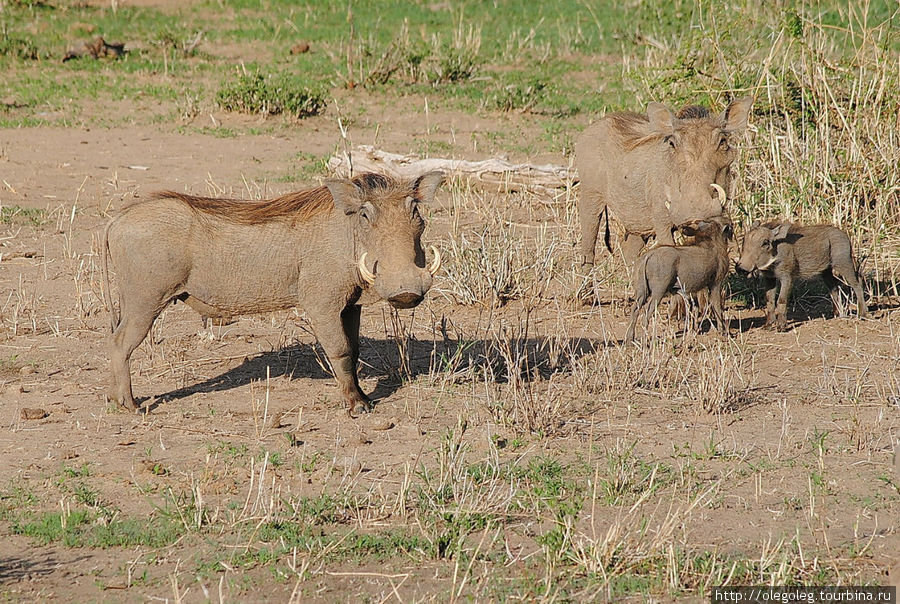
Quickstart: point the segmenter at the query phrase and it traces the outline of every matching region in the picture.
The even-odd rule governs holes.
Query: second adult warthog
[[[376,174],[363,174],[351,180],[330,178],[323,186],[260,202],[244,202],[167,192],[124,208],[104,229],[102,257],[107,302],[113,315],[110,354],[112,381],[109,398],[135,410],[128,360],[164,307],[173,300],[182,300],[204,316],[217,317],[263,312],[302,306],[330,362],[350,414],[370,410],[370,403],[359,387],[357,373],[361,303],[362,298],[384,299],[397,308],[409,308],[421,303],[441,262],[437,249],[429,267],[420,240],[426,225],[418,210],[419,203],[431,202],[443,178],[442,172],[430,172],[412,181],[398,181]],[[109,294],[107,253],[115,268],[120,296],[121,317],[117,316]]]
[[[649,103],[646,115],[628,112],[609,114],[585,130],[575,144],[575,158],[581,185],[578,201],[578,211],[581,228],[580,252],[583,264],[592,264],[602,215],[606,218],[604,240],[609,247],[609,213],[626,231],[622,249],[626,262],[634,262],[649,235],[655,235],[658,244],[673,245],[673,228],[689,222],[721,215],[724,211],[718,198],[708,186],[714,183],[729,190],[730,168],[736,156],[733,135],[744,130],[753,98],[745,97],[731,103],[720,116],[713,116],[706,108],[695,106],[684,107],[676,116],[661,103]]]

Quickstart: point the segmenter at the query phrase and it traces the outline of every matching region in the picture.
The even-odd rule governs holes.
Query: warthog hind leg
[[[637,260],[640,254],[641,249],[643,248],[646,242],[645,238],[639,234],[627,233],[621,245],[621,249],[624,261],[629,266],[633,265]]]
[[[108,395],[110,399],[117,402],[130,410],[138,410],[133,397],[130,370],[130,358],[132,353],[145,338],[162,307],[158,301],[152,301],[145,303],[129,303],[123,299],[121,320],[110,338],[110,362],[112,377],[112,382]]]
[[[836,264],[832,267],[831,271],[833,275],[841,279],[845,282],[853,289],[858,308],[858,314],[860,318],[866,317],[868,313],[861,282],[853,266],[847,263],[845,264]]]
[[[578,204],[579,219],[581,226],[581,236],[580,249],[582,266],[586,266],[593,265],[595,258],[595,251],[600,225],[600,217],[604,207],[599,207],[592,201],[584,200],[580,200]]]

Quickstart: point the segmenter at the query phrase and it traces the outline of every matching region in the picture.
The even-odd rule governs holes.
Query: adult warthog
[[[412,308],[422,301],[441,263],[437,248],[429,267],[420,241],[425,225],[417,206],[432,201],[443,178],[442,172],[430,172],[412,181],[398,181],[376,174],[364,174],[352,179],[328,179],[323,186],[256,203],[164,192],[127,207],[109,222],[103,233],[102,264],[107,304],[113,316],[110,355],[112,382],[109,397],[130,409],[137,409],[132,393],[129,359],[167,303],[180,299],[205,316],[218,317],[303,307],[327,356],[351,415],[372,408],[359,386],[357,375],[361,298],[385,299],[396,308]],[[117,273],[121,318],[117,315],[110,296],[107,253]]]
[[[585,130],[575,145],[575,158],[581,184],[578,207],[582,235],[580,249],[583,264],[593,264],[601,216],[606,217],[604,240],[611,252],[609,237],[609,212],[626,233],[621,248],[626,262],[633,263],[651,233],[659,244],[674,245],[672,229],[689,222],[722,215],[724,209],[709,185],[716,183],[728,192],[730,181],[730,167],[737,155],[733,147],[733,135],[745,129],[752,98],[747,96],[731,103],[719,117],[712,116],[707,108],[696,106],[685,107],[676,116],[661,103],[649,103],[646,115],[629,112],[609,114]]]

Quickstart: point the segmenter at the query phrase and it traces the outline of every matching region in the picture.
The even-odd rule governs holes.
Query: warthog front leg
[[[787,331],[787,326],[786,317],[789,298],[792,287],[792,278],[789,274],[785,274],[780,277],[780,284],[777,302],[775,309],[775,322],[777,331]]]
[[[320,343],[324,349],[331,365],[343,398],[348,404],[348,412],[351,416],[371,410],[371,403],[359,387],[357,369],[359,354],[359,334],[361,306],[352,304],[342,310],[339,317],[329,314],[310,313],[313,325]]]
[[[764,278],[763,281],[763,287],[765,288],[766,296],[766,321],[765,325],[769,326],[773,324],[775,320],[776,287],[777,283],[774,279]]]
[[[675,244],[673,232],[674,225],[667,221],[655,222],[654,228],[654,232],[656,239],[656,246],[665,245],[674,246]]]

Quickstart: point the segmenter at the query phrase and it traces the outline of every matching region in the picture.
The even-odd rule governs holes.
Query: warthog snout
[[[750,270],[746,269],[742,266],[741,267],[740,261],[734,261],[735,270],[738,274],[746,276],[750,274]]]
[[[401,280],[384,280],[392,283],[385,283],[386,287],[382,291],[382,297],[387,300],[389,304],[395,308],[402,309],[412,308],[421,303],[432,284],[433,280],[432,274],[426,269],[419,269],[415,267],[415,272],[411,275],[407,275]],[[376,277],[376,291],[381,288]]]
[[[358,265],[358,270],[365,281],[374,286],[376,291],[395,308],[401,309],[412,308],[421,303],[432,284],[434,275],[439,270],[441,262],[440,252],[432,245],[433,259],[425,269],[413,265],[401,270],[379,270],[379,261],[375,262],[371,271],[368,267],[366,260],[368,254],[364,253],[360,258]]]
[[[415,307],[424,299],[424,295],[411,292],[406,292],[392,296],[387,301],[394,307],[400,309],[405,309]]]

